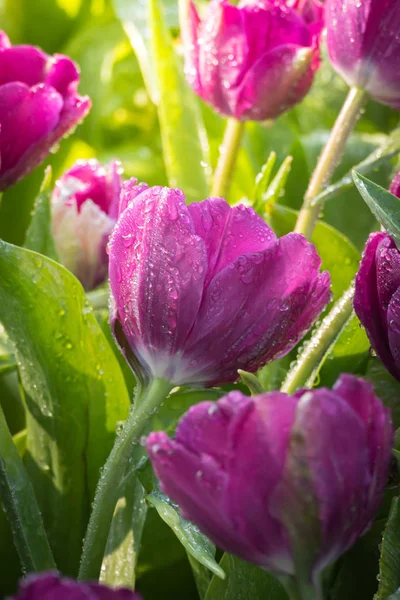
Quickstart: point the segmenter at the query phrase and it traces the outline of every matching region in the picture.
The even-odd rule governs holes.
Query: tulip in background
[[[219,112],[239,120],[257,120],[274,119],[303,99],[310,88],[319,63],[319,41],[323,26],[323,8],[318,0],[274,1],[241,0],[236,7],[225,0],[212,0],[203,21],[199,17],[193,1],[181,13],[181,29],[184,47],[185,67],[187,80],[196,93]]]
[[[400,60],[400,4],[398,0],[326,0],[326,14],[327,42],[330,59],[334,67],[350,86],[355,86],[364,90],[375,100],[396,109],[400,109],[400,71],[398,67]]]
[[[52,232],[59,261],[79,279],[86,290],[91,290],[106,279],[108,271],[108,259],[106,248],[109,236],[116,222],[120,199],[122,170],[119,161],[114,161],[104,167],[94,159],[87,161],[79,161],[57,181],[52,197]]]
[[[17,595],[8,600],[141,600],[138,594],[128,589],[112,589],[97,583],[79,583],[67,578],[62,577],[55,572],[49,572],[36,575],[31,575],[22,581]]]
[[[323,596],[303,595],[305,586],[318,587],[318,573],[350,547],[371,524],[382,498],[390,461],[393,436],[390,413],[374,395],[372,385],[351,375],[341,375],[333,389],[302,390],[291,396],[278,392],[272,392],[249,398],[235,390],[217,402],[204,402],[192,407],[179,423],[174,441],[162,432],[152,433],[147,440],[148,451],[162,488],[180,507],[184,516],[194,522],[220,547],[262,567],[285,580],[294,598],[319,598]]]
[[[90,98],[80,96],[77,92],[79,73],[74,62],[66,56],[60,55],[50,56],[34,46],[12,46],[6,34],[0,30],[0,191],[4,190],[32,171],[36,166],[42,162],[56,143],[74,128],[87,114],[91,105]]]
[[[238,369],[255,372],[263,365],[288,353],[307,332],[330,299],[330,280],[327,272],[319,273],[321,261],[314,247],[301,235],[289,234],[279,239],[254,210],[241,205],[231,208],[222,198],[213,198],[186,206],[184,194],[180,190],[157,187],[144,190],[131,187],[132,201],[120,216],[109,243],[109,271],[112,296],[111,323],[116,339],[134,370],[138,369],[145,380],[164,379],[175,385],[211,386],[236,381]]]

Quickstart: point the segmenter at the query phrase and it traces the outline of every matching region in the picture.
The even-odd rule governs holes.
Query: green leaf
[[[328,592],[325,600],[372,600],[378,585],[377,578],[379,566],[379,544],[381,543],[383,530],[386,523],[386,519],[381,519],[376,521],[368,532],[364,535],[334,564],[327,584]]]
[[[238,373],[243,384],[247,386],[252,396],[263,393],[264,391],[259,379],[252,373],[247,372],[240,369],[239,368]]]
[[[204,127],[201,116],[197,99],[185,80],[181,63],[177,57],[172,38],[165,24],[161,6],[158,0],[149,0],[149,19],[152,44],[153,66],[160,94],[158,108],[165,164],[170,186],[183,188],[189,203],[207,198],[209,191],[208,179],[209,169],[208,144]]]
[[[382,399],[385,405],[391,409],[393,422],[395,428],[400,427],[400,383],[392,377],[378,358],[374,357],[370,357],[368,363],[365,375],[366,378],[373,383],[374,389],[377,396]]]
[[[379,585],[375,600],[386,600],[388,595],[396,591],[400,585],[400,511],[399,498],[395,498],[392,503],[391,509],[383,537],[381,549],[379,580]]]
[[[133,473],[121,484],[121,496],[117,502],[109,533],[100,575],[100,581],[114,587],[124,587],[128,585],[134,589],[135,585],[135,572],[141,541],[142,534],[147,512],[147,506],[144,499],[144,488]]]
[[[225,575],[223,570],[214,559],[215,548],[206,536],[202,534],[194,524],[184,519],[178,512],[178,508],[166,495],[159,491],[154,490],[151,494],[147,495],[146,499],[151,505],[155,507],[160,516],[171,528],[188,553],[200,563],[206,567],[220,578],[224,578]]]
[[[398,246],[400,243],[400,199],[383,188],[360,174],[354,171],[353,178],[358,190],[371,211],[379,222],[384,228],[395,240]]]
[[[336,299],[341,296],[348,287],[358,269],[360,257],[360,254],[350,241],[338,231],[329,225],[321,221],[318,221],[311,240],[315,245],[322,260],[322,269],[330,272],[331,277],[333,297]],[[297,217],[297,212],[284,206],[277,204],[270,204],[267,208],[267,212],[270,224],[279,237],[293,231]]]
[[[129,405],[129,398],[119,365],[110,347],[106,341],[86,300],[80,283],[65,269],[51,260],[31,251],[0,242],[0,318],[15,349],[25,395],[27,410],[27,450],[25,462],[32,480],[58,567],[64,572],[76,574],[89,509],[100,470],[113,444],[117,422],[126,418]]]
[[[27,572],[34,572],[49,569],[54,569],[55,565],[31,482],[26,471],[8,428],[3,412],[0,408],[0,486],[1,502],[13,535],[13,540],[18,552],[22,567]]]
[[[204,600],[237,600],[241,598],[255,600],[287,600],[287,596],[285,591],[281,584],[271,575],[265,571],[232,555],[225,553],[220,561],[220,565],[226,575],[224,581],[214,575]]]
[[[25,247],[55,260],[57,260],[57,255],[51,231],[51,204],[52,182],[52,174],[51,167],[47,167],[45,173],[43,181],[37,198],[35,202],[34,209],[31,222],[27,231],[25,242]]]

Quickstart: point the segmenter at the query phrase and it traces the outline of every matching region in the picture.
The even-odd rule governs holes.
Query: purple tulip
[[[400,71],[398,67],[400,60],[400,2],[396,0],[326,0],[326,13],[327,41],[330,58],[335,69],[346,81],[349,85],[363,88],[377,101],[400,110]]]
[[[329,273],[319,274],[320,260],[314,247],[301,235],[289,234],[278,240],[273,232],[253,210],[240,205],[232,208],[222,198],[213,198],[187,206],[181,190],[157,187],[146,189],[130,187],[131,201],[120,216],[109,243],[109,272],[113,303],[111,325],[116,338],[133,369],[140,363],[142,375],[164,378],[176,385],[188,384],[208,386],[236,381],[238,368],[254,372],[264,364],[288,353],[311,326],[329,300]]]
[[[11,46],[9,39],[4,32],[0,31],[0,191],[4,190],[29,173],[46,158],[51,149],[60,139],[74,128],[87,114],[91,105],[90,98],[77,95],[77,88],[79,81],[79,74],[76,66],[72,60],[62,55],[49,56],[39,49],[32,46]]]
[[[106,167],[94,160],[79,161],[57,181],[52,197],[52,233],[60,262],[76,275],[86,290],[91,290],[104,281],[108,272],[108,259],[106,248],[109,237],[117,219],[121,188],[121,169],[119,161],[113,161]]]
[[[323,25],[323,8],[318,0],[241,0],[236,7],[225,0],[211,0],[204,22],[200,20],[195,6],[191,0],[186,10],[181,13],[181,27],[184,50],[186,78],[197,94],[222,114],[244,121],[274,119],[302,100],[312,85],[314,74],[319,65],[319,40]]]
[[[293,576],[299,568],[298,558],[305,577],[314,581],[318,572],[348,549],[371,524],[382,498],[390,461],[393,435],[390,413],[375,396],[369,383],[350,375],[342,375],[332,390],[325,389],[303,390],[291,396],[276,391],[249,398],[235,390],[217,402],[204,402],[192,407],[177,426],[175,441],[162,432],[151,433],[147,440],[147,449],[162,488],[180,507],[183,515],[195,523],[219,547],[278,575]]]
[[[392,375],[400,382],[400,254],[393,239],[387,234],[383,232],[377,232],[370,235],[365,247],[359,271],[356,278],[356,283],[354,305],[355,311],[366,331],[372,347]]]
[[[107,586],[101,585],[97,583],[79,583],[69,578],[65,578],[54,572],[47,572],[36,575],[30,575],[21,582],[19,591],[11,600],[140,600],[140,596],[136,593],[128,589],[112,589]]]

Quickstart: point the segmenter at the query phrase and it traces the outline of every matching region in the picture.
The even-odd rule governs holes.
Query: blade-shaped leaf
[[[215,548],[206,536],[200,532],[198,528],[190,522],[185,520],[178,512],[178,508],[166,495],[159,491],[155,490],[145,498],[155,508],[160,516],[171,528],[182,544],[190,555],[220,578],[224,578],[225,575],[223,570],[214,559]]]
[[[386,600],[388,595],[396,591],[400,585],[400,509],[399,498],[394,498],[385,530],[383,536],[381,551],[379,581],[378,591],[375,597],[376,600]]]
[[[28,572],[33,571],[38,571],[55,568],[55,565],[33,488],[8,428],[2,409],[0,407],[0,492],[2,504],[13,536],[13,540],[18,552],[22,567]]]
[[[142,534],[147,512],[147,506],[144,499],[144,489],[133,472],[121,485],[121,496],[117,502],[109,533],[100,575],[100,581],[116,587],[128,585],[133,588],[135,587],[135,570],[140,547]]]
[[[57,255],[51,231],[51,194],[52,174],[51,167],[47,167],[43,181],[37,198],[35,202],[34,209],[31,222],[26,234],[25,245],[26,248],[40,253],[57,261]]]
[[[165,164],[169,182],[172,187],[181,187],[185,192],[188,202],[204,199],[208,194],[209,159],[208,154],[208,142],[197,99],[185,80],[182,66],[176,53],[171,35],[166,26],[161,6],[158,0],[148,0],[153,66],[160,95],[158,109]]]
[[[287,600],[287,595],[281,584],[271,575],[265,571],[232,555],[225,553],[220,561],[220,565],[223,569],[226,575],[224,581],[214,575],[204,600],[238,600],[239,598],[255,600]]]
[[[66,269],[37,253],[0,242],[0,318],[14,346],[27,406],[27,450],[25,460],[44,519],[58,567],[66,573],[75,574],[77,567],[90,504],[99,473],[112,446],[118,421],[126,418],[129,405],[129,398],[119,365],[86,301],[82,286]]]
[[[360,174],[353,171],[353,178],[358,190],[371,211],[384,228],[395,240],[398,245],[400,244],[400,199],[383,188]]]

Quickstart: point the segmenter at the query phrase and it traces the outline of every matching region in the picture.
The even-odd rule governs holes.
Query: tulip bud
[[[173,441],[163,432],[151,433],[147,440],[147,449],[162,488],[180,507],[183,516],[192,521],[219,547],[280,576],[296,576],[315,584],[319,572],[346,551],[371,524],[382,498],[390,461],[393,436],[390,413],[375,396],[369,383],[350,375],[342,375],[332,390],[325,389],[303,390],[291,396],[278,392],[265,393],[251,398],[234,391],[216,402],[203,402],[192,407],[180,421]]]
[[[222,198],[213,198],[186,206],[182,190],[154,187],[137,193],[131,186],[132,200],[121,214],[109,242],[109,271],[112,296],[111,327],[131,367],[145,378],[163,378],[176,385],[186,384],[208,386],[231,382],[238,378],[237,369],[255,372],[264,364],[288,353],[305,334],[329,300],[329,273],[318,274],[321,262],[314,247],[301,235],[291,233],[278,240],[273,232],[253,210],[240,205],[232,208]]]
[[[233,6],[226,0],[211,0],[205,20],[201,21],[193,3],[181,0],[181,27],[185,60],[186,79],[197,94],[221,113],[243,121],[273,119],[302,100],[311,87],[315,71],[319,65],[319,39],[323,27],[322,6],[318,0],[282,0],[278,2],[271,0],[241,0],[237,6]]]
[[[400,59],[400,4],[398,0],[326,0],[325,4],[326,10],[327,44],[330,57],[333,66],[349,85],[358,87],[367,91],[374,100],[400,110],[400,73],[398,66]]]
[[[95,160],[79,161],[57,181],[52,197],[52,232],[59,261],[78,278],[86,290],[91,290],[106,279],[108,271],[108,259],[106,248],[109,236],[116,222],[120,198],[122,170],[118,161],[114,161],[105,167]]]
[[[137,593],[125,588],[115,589],[97,583],[77,582],[71,579],[62,577],[57,572],[47,572],[36,575],[29,575],[21,582],[19,590],[15,596],[8,600],[117,600],[141,600]]]
[[[0,191],[4,190],[29,173],[46,158],[52,147],[84,118],[90,109],[91,103],[89,98],[78,95],[79,72],[74,62],[66,56],[61,55],[49,56],[39,49],[32,46],[16,46],[12,47],[5,33],[0,30]]]

